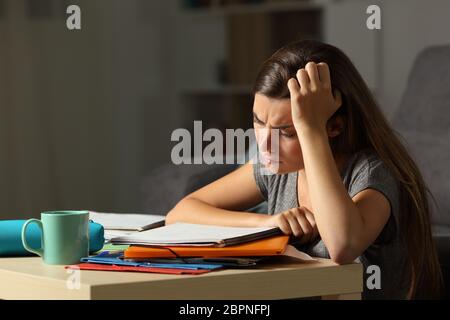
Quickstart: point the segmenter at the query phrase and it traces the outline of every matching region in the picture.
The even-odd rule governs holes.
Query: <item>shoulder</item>
[[[352,198],[362,191],[367,189],[371,189],[379,192],[388,200],[394,217],[398,218],[400,206],[400,184],[398,180],[389,168],[375,152],[371,150],[363,150],[352,156],[350,160],[343,180],[349,194]]]
[[[385,165],[378,155],[373,151],[369,149],[365,149],[358,152],[351,157],[350,161],[352,165],[352,174],[354,175],[363,172],[370,172],[376,169],[387,169]]]
[[[379,236],[376,241],[377,244],[388,243],[394,238],[397,233],[400,216],[400,185],[398,180],[389,168],[375,152],[370,150],[364,150],[354,155],[344,178],[345,183],[349,194],[352,198],[363,190],[370,189],[375,190],[382,194],[389,203],[391,215],[388,222]]]
[[[374,187],[380,191],[396,189],[397,185],[397,181],[389,168],[375,152],[371,150],[363,150],[351,156],[346,171],[344,174],[344,180],[348,187],[350,193],[354,193],[366,188]]]

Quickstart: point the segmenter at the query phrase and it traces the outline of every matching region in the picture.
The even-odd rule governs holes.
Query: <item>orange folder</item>
[[[206,258],[219,257],[255,256],[266,256],[283,255],[289,240],[289,235],[278,235],[275,236],[238,245],[225,247],[212,247],[190,246],[130,246],[124,253],[124,257],[129,259],[138,258],[165,258],[186,257],[202,257]]]

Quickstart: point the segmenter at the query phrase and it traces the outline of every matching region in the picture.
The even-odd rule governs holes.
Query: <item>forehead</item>
[[[255,96],[253,108],[253,112],[257,115],[260,120],[273,126],[289,124],[292,120],[290,99],[272,99],[260,94],[255,94]]]

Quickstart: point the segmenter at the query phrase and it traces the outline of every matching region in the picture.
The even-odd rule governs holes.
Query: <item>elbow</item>
[[[167,214],[165,220],[165,225],[174,224],[172,223],[180,222],[181,219],[180,214],[180,206],[184,205],[182,204],[184,200],[185,199],[181,199],[175,206],[175,207],[170,210]]]
[[[183,216],[183,212],[186,212],[185,208],[186,204],[186,200],[189,200],[190,198],[191,197],[187,196],[186,197],[180,200],[175,206],[175,207],[168,212],[165,219],[165,225],[167,225],[172,224],[178,222],[182,222],[184,221]]]
[[[349,256],[344,253],[331,254],[330,252],[330,257],[333,262],[339,265],[343,265],[352,263],[354,260],[354,259],[349,257]]]
[[[165,221],[165,225],[168,225],[179,222],[182,222],[182,217],[179,212],[177,207],[178,205],[171,210],[169,212],[166,216]]]
[[[347,242],[348,243],[344,243],[337,245],[331,246],[328,251],[329,251],[329,254],[332,261],[337,264],[342,265],[353,263],[358,256],[358,254],[355,254],[355,250],[353,250],[353,246],[352,246]]]
[[[168,225],[173,223],[176,222],[176,219],[174,211],[175,208],[173,209],[166,215],[165,220],[165,225]]]
[[[175,209],[177,208],[175,207],[167,213],[165,220],[165,225],[168,225],[176,222],[177,219]]]

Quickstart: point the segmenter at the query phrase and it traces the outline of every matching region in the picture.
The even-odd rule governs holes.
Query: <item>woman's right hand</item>
[[[299,244],[304,244],[312,241],[319,235],[317,227],[315,221],[314,216],[309,210],[304,207],[300,207],[296,208],[293,208],[278,214],[268,217],[268,219],[263,222],[263,226],[279,227],[285,235],[292,235],[299,239]]]

